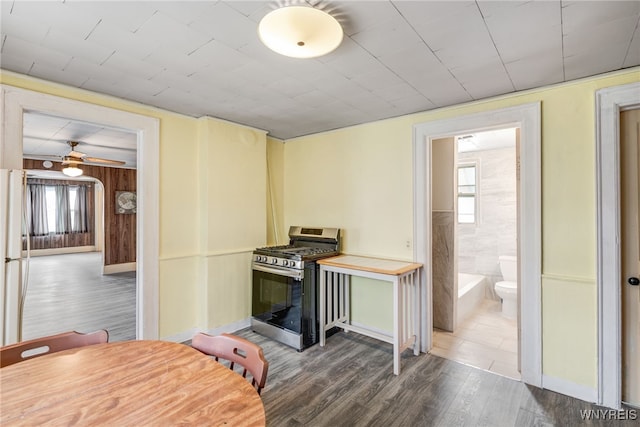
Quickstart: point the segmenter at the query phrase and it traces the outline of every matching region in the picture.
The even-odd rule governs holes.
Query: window
[[[476,222],[476,197],[477,193],[476,176],[476,164],[471,165],[458,166],[457,199],[458,224],[468,223],[472,224]]]
[[[66,189],[67,204],[64,199],[56,190],[56,186],[50,185],[45,185],[46,197],[47,222],[49,233],[62,233],[70,231],[74,232],[81,231],[77,225],[76,227],[77,220],[80,214],[79,204],[76,202],[78,194],[78,186],[67,186],[63,188]],[[63,225],[61,215],[66,215],[69,217],[71,228],[67,231]],[[65,207],[68,205],[68,210],[62,209],[60,203],[64,203]]]
[[[52,234],[85,233],[89,231],[89,218],[93,217],[93,208],[87,201],[87,194],[90,184],[63,184],[46,182],[42,183],[28,182],[27,202],[31,209],[30,215],[29,234],[33,236],[40,236]]]

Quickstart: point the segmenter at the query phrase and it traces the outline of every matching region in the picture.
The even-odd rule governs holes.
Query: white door
[[[640,283],[640,233],[639,214],[640,192],[640,110],[629,110],[621,113],[620,127],[621,131],[620,149],[621,191],[621,236],[622,310],[622,397],[623,401],[640,407]]]

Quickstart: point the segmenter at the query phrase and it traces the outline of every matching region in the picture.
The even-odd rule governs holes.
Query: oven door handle
[[[264,265],[263,264],[253,263],[252,267],[254,271],[255,270],[293,278],[297,280],[302,280],[304,277],[304,272],[305,271],[301,270],[281,269]]]

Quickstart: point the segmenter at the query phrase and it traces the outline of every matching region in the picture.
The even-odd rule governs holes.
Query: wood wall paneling
[[[109,265],[136,262],[136,214],[116,214],[115,191],[129,191],[136,192],[137,186],[137,175],[136,170],[120,168],[105,167],[90,165],[81,165],[80,167],[86,176],[95,178],[104,184],[104,206],[104,257],[105,265]],[[48,169],[43,167],[41,160],[23,159],[23,167],[27,170],[39,170],[62,171],[62,164],[58,162],[53,162],[53,166]]]

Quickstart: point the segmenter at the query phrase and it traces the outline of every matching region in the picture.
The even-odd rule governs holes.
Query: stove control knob
[[[289,261],[285,260],[283,260],[283,266],[285,266],[285,267],[289,265]]]
[[[278,262],[277,258],[273,258],[271,261],[272,264],[276,265]]]

